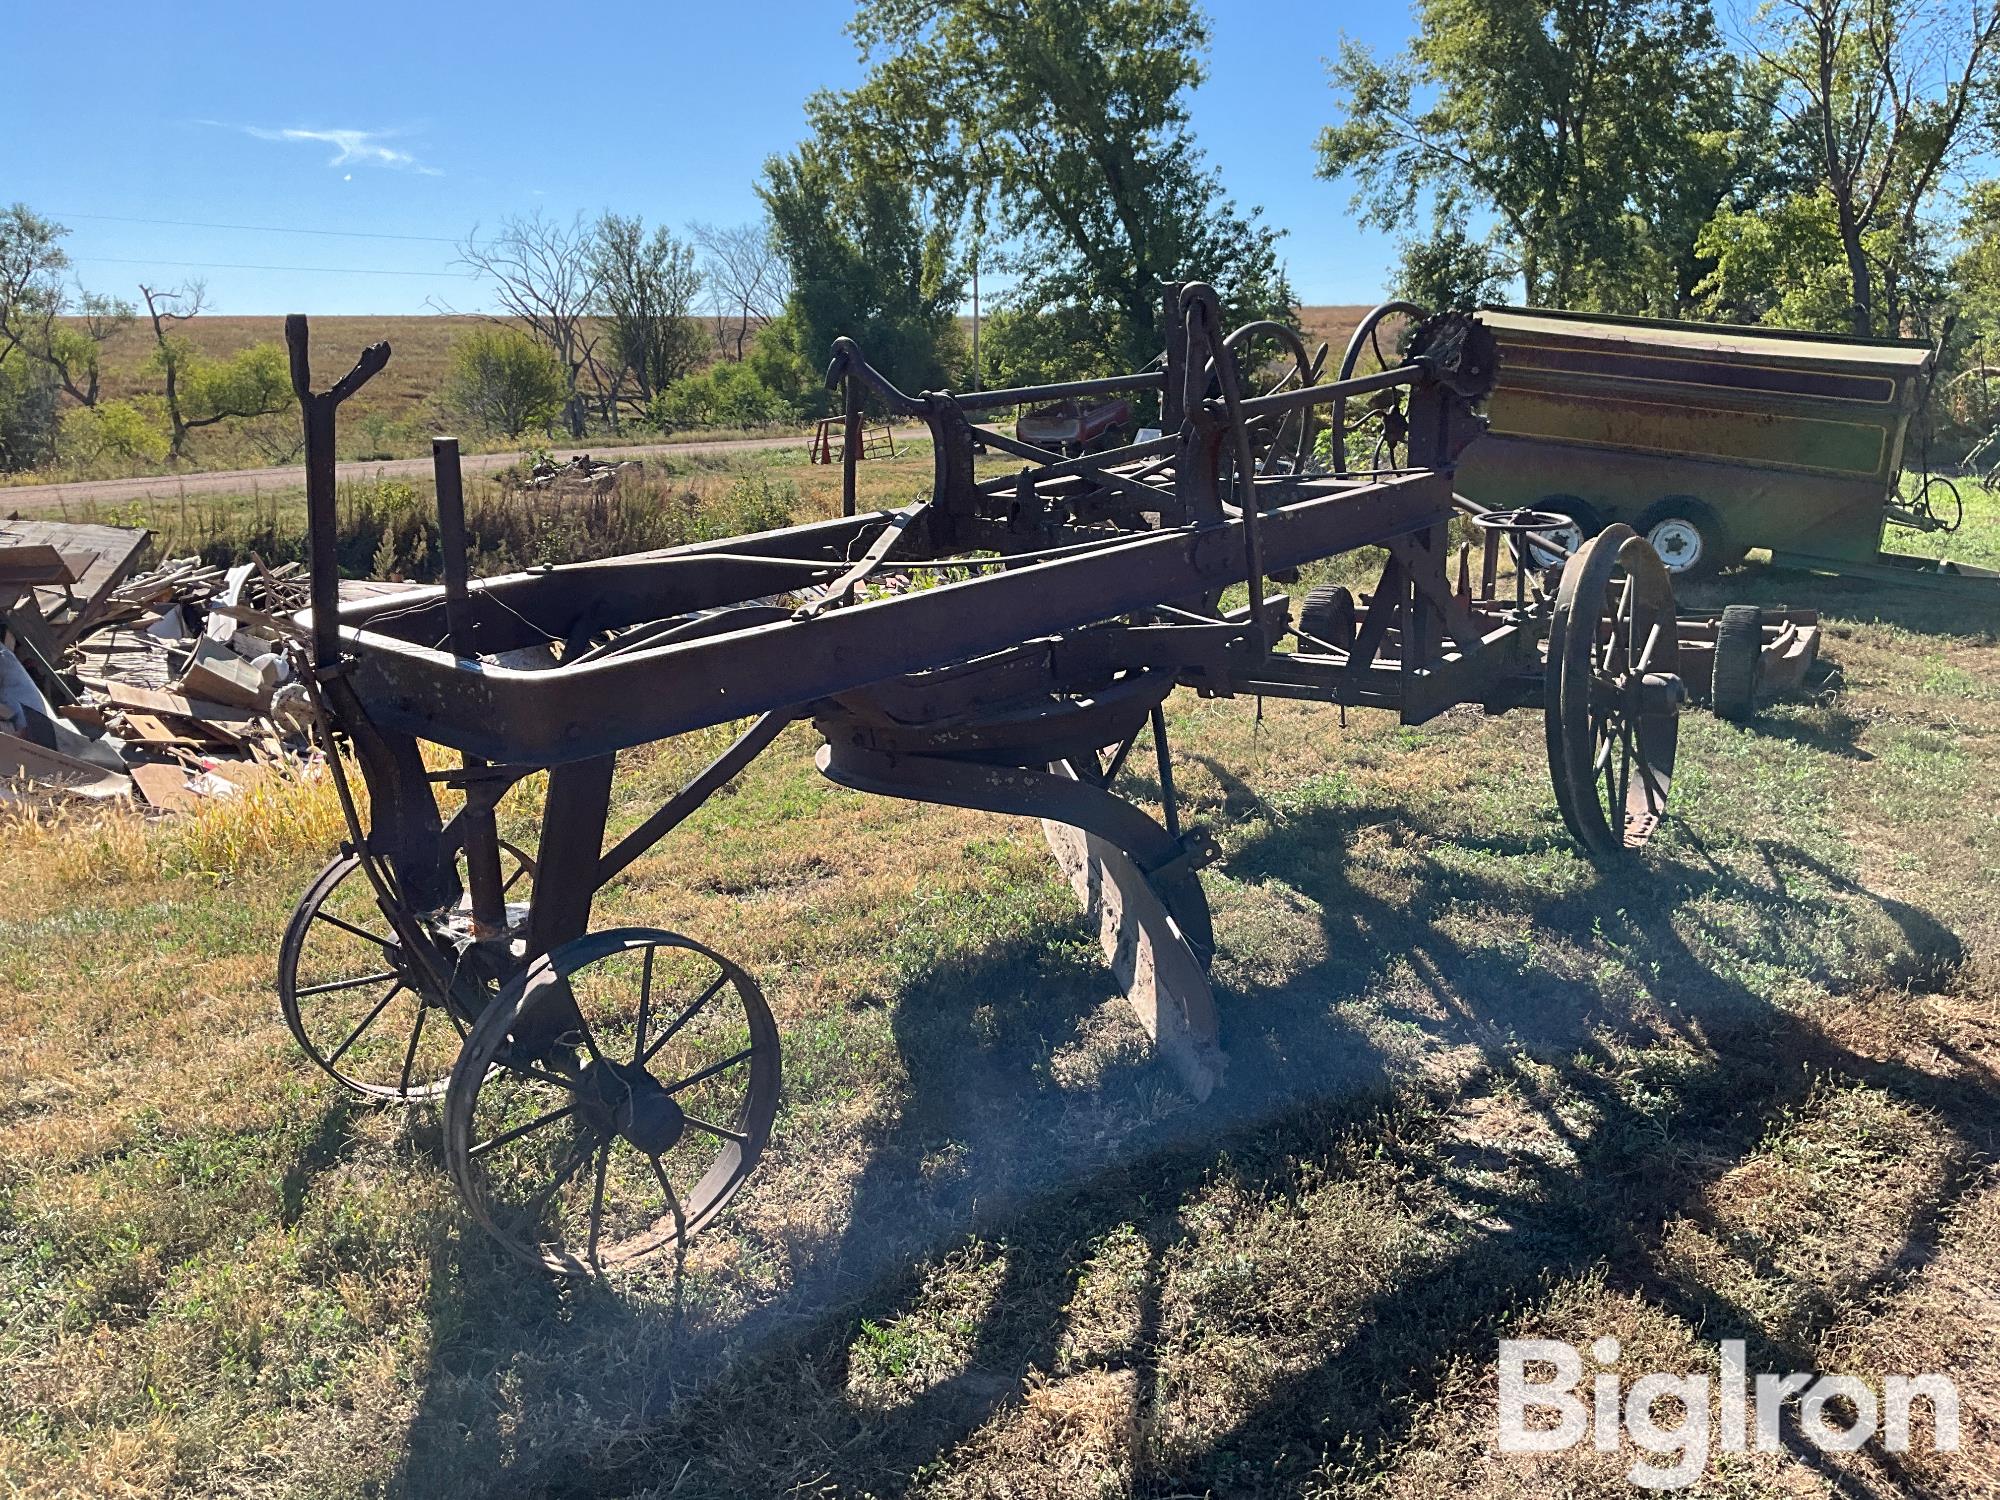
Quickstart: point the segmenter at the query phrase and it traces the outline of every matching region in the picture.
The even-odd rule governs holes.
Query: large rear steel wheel
[[[1546,735],[1551,776],[1566,826],[1593,861],[1608,863],[1645,846],[1666,813],[1677,745],[1679,707],[1684,695],[1679,674],[1679,642],[1671,576],[1651,546],[1627,526],[1618,523],[1587,542],[1565,566],[1553,611],[1546,669]]]
[[[590,1277],[654,1260],[684,1244],[720,1212],[754,1168],[769,1138],[778,1102],[781,1060],[777,1027],[760,991],[745,970],[689,938],[655,929],[621,927],[563,944],[532,964],[475,1025],[451,1077],[445,1108],[446,1161],[469,1211],[509,1254],[533,1266]]]

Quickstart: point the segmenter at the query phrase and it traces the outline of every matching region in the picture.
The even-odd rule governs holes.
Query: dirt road
[[[252,490],[303,489],[303,465],[272,467],[0,488],[0,515],[31,513],[87,504],[114,506],[152,498],[247,493]],[[806,447],[804,435],[766,438],[645,444],[602,449],[595,455],[606,460],[664,455],[718,453]],[[336,467],[340,481],[428,477],[433,470],[429,457],[343,462]],[[489,473],[518,462],[519,453],[465,454],[462,469],[469,474]],[[898,444],[923,434],[896,432]],[[567,447],[550,450],[566,460],[571,450]]]

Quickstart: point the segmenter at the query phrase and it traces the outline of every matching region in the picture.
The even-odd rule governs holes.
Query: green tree
[[[1963,333],[1968,341],[1992,346],[1983,362],[2000,361],[2000,178],[1979,183],[1969,191],[1959,229],[1961,248],[1951,267],[1953,281],[1961,300]]]
[[[1520,277],[1529,303],[1666,313],[1685,307],[1701,274],[1695,236],[1739,173],[1733,69],[1706,0],[1417,0],[1415,37],[1401,53],[1385,59],[1346,39],[1330,69],[1340,117],[1318,139],[1321,177],[1352,176],[1365,223],[1405,231],[1429,219],[1459,263],[1454,274],[1481,269],[1464,257],[1475,217],[1495,222],[1496,266]]]
[[[18,471],[42,462],[52,453],[57,432],[56,385],[46,369],[37,365],[24,341],[26,333],[59,298],[58,276],[68,261],[60,247],[61,227],[36,215],[18,202],[0,216],[0,471]]]
[[[1958,170],[2000,142],[2000,0],[1973,0],[1967,7],[1936,0],[1773,0],[1756,11],[1750,43],[1756,57],[1756,90],[1766,100],[1796,182],[1759,207],[1796,219],[1802,213],[1829,215],[1846,287],[1845,325],[1855,334],[1893,333],[1928,324],[1941,278],[1935,216],[1942,189]]]
[[[543,343],[517,329],[504,326],[475,328],[453,341],[443,395],[447,407],[484,430],[514,439],[531,427],[548,427],[561,413],[569,392],[564,370],[553,352]]]
[[[870,69],[858,90],[817,95],[807,107],[820,136],[909,179],[948,214],[969,216],[979,236],[1008,247],[1003,266],[1016,280],[1004,304],[1023,316],[1055,316],[1068,328],[1079,310],[1091,329],[1091,365],[1134,369],[1158,354],[1162,283],[1196,278],[1214,283],[1232,318],[1291,315],[1291,295],[1276,253],[1276,233],[1230,200],[1193,140],[1187,113],[1188,94],[1203,78],[1209,26],[1190,0],[861,0],[851,27]]]
[[[869,361],[906,390],[944,386],[957,348],[956,312],[962,288],[949,225],[923,210],[910,186],[873,160],[854,156],[840,145],[815,138],[767,162],[758,191],[771,217],[772,232],[792,284],[785,315],[761,331],[750,356],[764,382],[788,396],[795,392],[814,410],[823,410],[826,398],[817,378],[835,338],[846,335],[858,341]]]
[[[1453,309],[1470,310],[1493,298],[1506,278],[1505,262],[1496,253],[1489,239],[1474,239],[1463,224],[1445,221],[1431,235],[1408,238],[1400,247],[1399,261],[1392,286],[1392,294],[1433,310]]]
[[[598,235],[579,213],[567,225],[537,213],[503,220],[498,233],[482,241],[477,228],[458,246],[458,263],[490,284],[500,310],[550,350],[563,370],[565,385],[563,416],[571,436],[580,440],[586,432],[587,407],[581,381],[586,371],[599,371],[595,348],[600,335],[596,315],[601,306],[597,273]]]
[[[0,364],[17,355],[42,365],[64,393],[83,406],[95,406],[99,398],[102,346],[133,319],[132,305],[114,298],[63,286],[62,273],[70,264],[60,242],[68,230],[17,203],[0,215]]]
[[[198,282],[174,289],[139,286],[156,342],[150,368],[161,378],[163,407],[169,435],[169,458],[181,459],[191,433],[234,419],[259,417],[287,409],[294,400],[286,351],[275,343],[258,344],[225,359],[206,358],[178,328],[201,312],[205,304],[205,288]]]
[[[1851,330],[1851,288],[1843,261],[1837,214],[1830,195],[1823,192],[1777,196],[1754,208],[1723,205],[1699,234],[1698,249],[1713,265],[1697,288],[1699,315],[1726,322],[1838,333]]]
[[[59,386],[45,368],[19,356],[0,359],[0,471],[9,472],[33,468],[55,455],[59,429]]]
[[[649,410],[649,421],[664,432],[703,427],[751,428],[774,426],[791,421],[797,414],[792,402],[760,381],[754,366],[747,361],[721,360],[700,373],[686,377],[659,395]]]
[[[88,405],[73,405],[62,412],[56,457],[70,471],[124,473],[161,464],[169,457],[169,439],[161,425],[134,403],[111,400]]]
[[[647,235],[640,217],[605,212],[596,225],[593,253],[594,270],[615,371],[607,403],[614,418],[617,388],[629,373],[641,404],[649,401],[695,368],[706,351],[707,336],[691,313],[702,282],[693,246],[676,240],[663,226]]]

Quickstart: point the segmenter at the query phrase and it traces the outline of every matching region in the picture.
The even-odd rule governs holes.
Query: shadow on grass
[[[1702,1197],[1831,1071],[1932,1111],[1952,1138],[1955,1169],[1870,1286],[1917,1262],[1996,1141],[1991,1097],[1976,1087],[1860,1056],[1729,976],[1686,938],[1702,905],[1724,901],[1753,919],[1727,940],[1749,957],[1797,954],[1841,902],[1870,905],[1894,923],[1909,980],[1940,981],[1963,957],[1957,938],[1922,910],[1877,896],[1787,844],[1760,844],[1761,873],[1739,874],[1684,837],[1692,858],[1655,859],[1546,898],[1467,868],[1424,862],[1398,900],[1356,881],[1348,853],[1360,829],[1427,838],[1403,808],[1359,805],[1295,814],[1237,849],[1224,868],[1236,882],[1281,887],[1320,911],[1323,956],[1274,984],[1246,983],[1220,995],[1230,1081],[1204,1105],[1158,1109],[1163,1074],[1145,1057],[1117,1056],[1080,1092],[1058,1077],[1105,979],[1062,956],[1087,938],[1078,930],[1012,941],[917,977],[894,999],[893,1026],[909,1085],[898,1110],[875,1123],[844,1226],[783,1295],[716,1335],[698,1336],[601,1288],[580,1292],[490,1266],[484,1246],[465,1242],[434,1278],[439,1370],[456,1365],[470,1381],[510,1358],[510,1330],[619,1341],[676,1340],[642,1426],[591,1457],[553,1465],[510,1447],[494,1413],[467,1425],[461,1401],[418,1415],[397,1493],[431,1493],[446,1473],[472,1490],[566,1497],[900,1493],[1018,1400],[1035,1373],[1056,1370],[1080,1275],[1111,1233],[1136,1234],[1146,1268],[1127,1371],[1135,1382],[1135,1493],[1293,1493],[1333,1451],[1363,1475],[1384,1467],[1425,1402],[1555,1282],[1597,1273],[1701,1327],[1703,1339],[1747,1338],[1753,1367],[1808,1368],[1810,1325],[1786,1343],[1714,1291],[1661,1279],[1653,1253],[1666,1223],[1702,1212]],[[1150,1419],[1160,1408],[1163,1265],[1197,1205],[1226,1183],[1254,1194],[1343,1139],[1388,1155],[1450,1197],[1463,1227],[1448,1249],[1361,1299],[1345,1333],[1271,1385],[1194,1451],[1149,1447]],[[888,1408],[851,1398],[852,1350],[920,1296],[929,1258],[974,1236],[999,1249],[997,1283],[947,1375]],[[1555,1086],[1526,1102],[1569,1151],[1556,1161],[1507,1156],[1511,1181],[1473,1170],[1437,1181],[1439,1124],[1471,1089],[1514,1077],[1523,1056],[1550,1070]],[[1608,1048],[1672,1039],[1697,1060],[1665,1099],[1636,1100],[1603,1065]],[[1494,926],[1615,956],[1587,975],[1561,972],[1493,938]],[[1382,1031],[1416,1037],[1419,1056],[1465,1058],[1456,1075],[1428,1078],[1369,1039]],[[1468,846],[1499,861],[1548,853],[1549,839],[1496,836]],[[1555,1090],[1586,1105],[1598,1123],[1581,1133],[1546,1099]],[[1453,1158],[1477,1169],[1492,1149],[1472,1142]],[[1846,986],[1832,969],[1814,977],[1837,994]],[[1225,775],[1225,797],[1257,799]]]

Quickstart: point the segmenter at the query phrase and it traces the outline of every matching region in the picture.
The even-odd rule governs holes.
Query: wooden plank
[[[32,657],[24,656],[24,660],[31,660],[30,671],[46,693],[51,690],[38,668],[45,663],[53,672],[61,661],[63,653],[52,630],[44,619],[37,598],[31,592],[16,601],[0,620],[0,624],[13,630],[17,638],[29,648]]]
[[[96,553],[83,550],[66,551],[46,543],[15,543],[0,541],[0,585],[73,585],[82,578],[96,558]]]
[[[83,704],[66,704],[55,707],[58,717],[83,729],[87,732],[100,733],[106,729],[106,716],[101,709]]]
[[[150,745],[163,746],[198,746],[216,741],[204,736],[191,736],[169,725],[157,716],[140,712],[128,712],[125,716],[128,738],[136,738]],[[216,737],[224,742],[234,743],[236,738],[233,734]]]
[[[101,690],[114,707],[193,722],[231,742],[261,735],[263,722],[261,716],[251,711],[171,691],[133,686],[113,681],[105,683]]]
[[[181,766],[166,764],[144,764],[132,767],[131,775],[146,803],[156,808],[179,811],[198,806],[200,799],[186,787],[186,772]]]
[[[256,709],[266,702],[262,675],[255,667],[209,637],[202,637],[198,643],[194,656],[182,675],[182,685],[189,692],[220,702]]]
[[[73,609],[64,589],[41,589],[39,595],[42,611],[57,639],[57,647],[66,647],[100,616],[112,591],[136,569],[151,543],[150,531],[92,524],[27,520],[0,521],[0,545],[48,545],[64,552],[92,552],[95,559],[68,592],[76,600]]]

